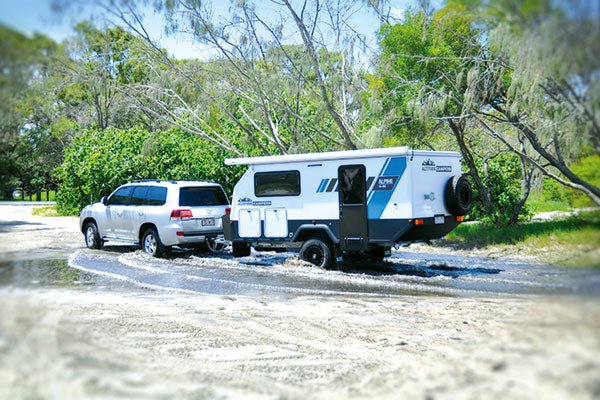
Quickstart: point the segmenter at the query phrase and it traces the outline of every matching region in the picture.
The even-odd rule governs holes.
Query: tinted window
[[[296,196],[300,194],[300,175],[298,171],[283,171],[280,172],[256,173],[254,177],[255,183],[255,194],[257,197],[268,196]]]
[[[220,187],[185,187],[180,189],[179,205],[192,207],[199,206],[206,206],[229,205],[228,201],[223,191]]]
[[[143,205],[145,200],[147,191],[148,191],[148,187],[146,186],[138,186],[134,188],[130,201],[130,205]]]
[[[161,187],[156,187],[152,186],[148,188],[146,195],[146,200],[145,205],[153,206],[157,206],[164,205],[166,202],[167,192],[167,188]]]
[[[128,203],[128,201],[132,188],[131,186],[127,186],[129,187],[124,187],[119,189],[111,196],[109,204],[112,205],[124,205]]]
[[[341,178],[340,186],[342,202],[344,204],[363,204],[365,197],[365,184],[364,167],[360,166],[352,167],[342,167],[340,170],[341,174],[340,178]]]

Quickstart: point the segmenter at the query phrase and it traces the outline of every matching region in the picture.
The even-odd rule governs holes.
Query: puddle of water
[[[90,285],[95,284],[95,276],[69,267],[67,260],[61,259],[53,259],[47,260],[36,259],[32,260],[19,260],[0,263],[0,286],[28,287],[35,286],[43,286],[72,287]]]
[[[0,287],[77,287],[90,289],[127,290],[142,287],[148,289],[190,293],[282,297],[305,295],[398,296],[486,296],[555,294],[600,296],[600,270],[563,268],[456,255],[396,252],[383,263],[339,265],[340,270],[325,271],[298,261],[294,253],[254,253],[249,257],[236,259],[229,253],[218,256],[179,251],[168,259],[157,259],[124,246],[112,246],[100,251],[78,250],[67,261],[59,254],[49,258],[20,259],[0,262]]]

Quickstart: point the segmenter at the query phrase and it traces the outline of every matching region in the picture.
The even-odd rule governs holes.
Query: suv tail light
[[[231,212],[231,207],[227,207],[225,210],[225,215],[229,215]]]
[[[173,219],[177,219],[192,218],[193,216],[192,211],[187,209],[176,209],[171,212],[171,218]]]

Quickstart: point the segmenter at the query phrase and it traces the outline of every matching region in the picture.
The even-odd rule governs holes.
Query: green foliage
[[[571,170],[582,179],[600,188],[600,156],[596,155],[581,158],[571,165]],[[591,200],[580,191],[578,191],[565,187],[566,198],[573,207],[587,207],[595,205]]]
[[[479,198],[476,187],[474,186],[475,204],[474,208],[470,215],[471,218],[479,220],[489,225],[499,226],[506,225],[509,221],[517,205],[521,196],[521,167],[520,162],[517,156],[505,151],[487,162],[487,170],[485,182],[492,198],[493,210],[489,213],[484,212],[483,207]],[[526,204],[523,208],[519,217],[519,221],[526,221],[530,219],[532,215]],[[486,170],[481,159],[477,159],[478,164],[478,169],[482,171]]]
[[[533,213],[538,213],[556,211],[567,211],[572,208],[566,200],[548,200],[544,199],[542,190],[540,193],[534,193],[530,195],[528,199],[527,204]]]
[[[119,185],[138,179],[214,180],[222,184],[229,193],[242,170],[228,167],[226,174],[223,162],[224,152],[207,144],[204,140],[177,130],[150,133],[137,127],[127,130],[107,129],[102,131],[92,129],[86,130],[76,137],[65,153],[65,160],[55,173],[60,185],[56,198],[58,212],[63,215],[76,214],[80,209],[91,201],[98,201],[101,196],[108,195]]]
[[[594,203],[582,192],[565,186],[550,178],[544,177],[543,188],[540,194],[536,195],[536,201],[550,204],[554,203],[558,206],[566,204],[569,207],[577,208],[594,206]],[[596,186],[600,186],[600,156],[592,155],[581,158],[569,166],[573,172],[584,180]]]

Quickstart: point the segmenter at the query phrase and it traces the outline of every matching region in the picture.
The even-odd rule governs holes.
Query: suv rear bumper
[[[223,234],[223,230],[220,227],[211,229],[201,230],[185,230],[178,222],[162,228],[159,233],[162,243],[166,246],[170,246],[200,244],[205,242],[207,237],[214,237]]]

